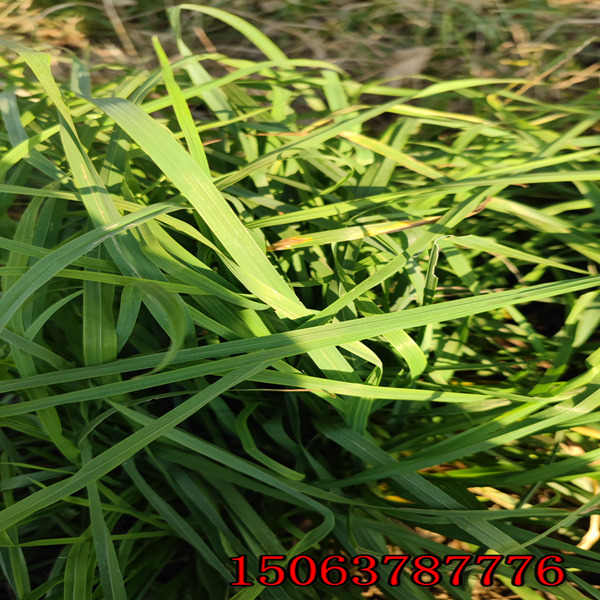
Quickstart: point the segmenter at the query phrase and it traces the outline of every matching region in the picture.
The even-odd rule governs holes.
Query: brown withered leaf
[[[397,50],[390,59],[390,66],[384,70],[381,76],[384,79],[395,79],[384,84],[388,86],[395,87],[401,86],[403,78],[414,76],[423,72],[432,56],[434,51],[430,48],[421,46],[410,48]]]

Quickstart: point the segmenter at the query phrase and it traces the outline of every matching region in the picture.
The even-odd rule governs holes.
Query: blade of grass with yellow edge
[[[412,221],[397,221],[371,225],[356,226],[319,232],[305,236],[295,236],[281,240],[269,246],[266,250],[273,251],[279,251],[354,240],[381,235],[394,233],[405,230],[432,224],[440,220],[443,215],[438,215]],[[489,200],[489,198],[475,210],[468,214],[468,218],[481,212]]]

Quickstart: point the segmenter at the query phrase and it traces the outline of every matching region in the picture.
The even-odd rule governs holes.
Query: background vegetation
[[[23,2],[0,5],[4,34],[0,182],[0,467],[2,495],[0,557],[5,595],[21,599],[359,598],[391,599],[600,598],[597,550],[600,371],[598,87],[593,30],[600,14],[593,2],[428,2],[420,10],[378,1],[339,6],[273,1],[249,4],[165,6],[161,3],[48,4]],[[262,553],[292,557],[302,552],[319,559],[331,555],[560,554],[568,571],[568,582],[550,589],[529,576],[524,587],[513,585],[514,568],[502,564],[492,587],[481,586],[481,568],[471,568],[462,586],[451,586],[447,567],[436,587],[416,586],[407,571],[400,586],[299,586],[233,588],[234,556],[246,555],[252,582]]]

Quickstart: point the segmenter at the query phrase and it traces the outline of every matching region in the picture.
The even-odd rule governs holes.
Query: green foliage
[[[268,37],[242,19],[213,8],[183,4],[169,11],[181,58],[171,63],[155,39],[160,68],[101,83],[74,59],[70,86],[57,85],[47,56],[6,41],[17,58],[2,69],[8,84],[1,96],[0,296],[0,429],[2,488],[0,561],[7,592],[20,600],[256,598],[355,598],[360,588],[286,585],[273,591],[257,584],[235,593],[232,556],[247,555],[252,580],[261,554],[357,555],[474,553],[566,554],[570,582],[551,590],[560,599],[600,598],[594,577],[600,554],[577,547],[594,512],[599,452],[593,438],[600,404],[599,291],[600,156],[595,99],[582,96],[570,104],[547,104],[519,92],[522,81],[472,79],[437,82],[419,91],[354,81],[329,62],[288,58]],[[181,11],[207,14],[234,28],[266,56],[261,62],[192,53],[181,37]],[[406,577],[400,587],[377,584],[384,598],[439,598],[442,588],[419,588]],[[444,570],[447,593],[461,600],[472,598],[481,570],[471,570],[463,588],[450,587]],[[530,577],[518,594],[533,598],[542,586]],[[508,587],[514,569],[503,564],[497,572]],[[215,77],[208,65],[216,62],[226,74]]]

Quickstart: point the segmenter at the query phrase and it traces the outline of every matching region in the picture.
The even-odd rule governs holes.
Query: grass
[[[598,74],[597,12],[600,7],[598,0],[431,0],[424,2],[373,0],[353,3],[331,0],[327,3],[274,0],[229,0],[226,8],[253,24],[274,41],[292,58],[326,59],[345,69],[356,80],[363,82],[376,78],[396,78],[397,84],[421,88],[431,77],[448,80],[469,77],[518,77],[534,80],[539,77],[551,85],[534,87],[532,93],[554,100],[579,94],[582,89],[596,89]],[[0,2],[1,29],[5,35],[37,47],[45,44],[57,57],[56,45],[85,55],[93,64],[154,65],[156,58],[150,50],[152,34],[158,35],[170,55],[176,51],[164,8],[176,4],[170,0],[143,0],[57,3],[47,0],[24,0],[20,2]],[[220,21],[199,13],[187,13],[184,31],[187,42],[195,53],[218,51],[233,57],[259,60],[260,53],[255,46]],[[220,0],[202,3],[218,8],[226,7]],[[62,69],[62,74],[68,76],[68,62]],[[110,79],[112,70],[104,75]]]
[[[5,40],[15,59],[1,64],[6,85],[0,97],[2,160],[0,164],[0,333],[1,561],[5,593],[20,600],[90,599],[357,598],[364,589],[355,585],[264,586],[256,583],[259,555],[309,556],[495,554],[561,555],[568,581],[551,588],[528,576],[522,586],[514,586],[515,566],[500,564],[494,587],[481,591],[482,568],[469,568],[462,586],[451,586],[449,566],[438,586],[418,586],[406,572],[399,587],[379,580],[371,598],[464,599],[492,597],[600,598],[598,553],[582,539],[596,517],[600,391],[598,233],[600,211],[597,97],[594,90],[553,103],[544,100],[551,84],[538,83],[533,93],[524,79],[474,78],[432,82],[420,89],[357,81],[331,62],[287,57],[272,40],[245,20],[214,8],[185,6],[169,10],[179,57],[171,60],[155,38],[158,68],[104,79],[74,58],[68,85],[54,80],[49,56]],[[183,40],[179,21],[191,12],[210,16],[232,28],[264,56],[255,60],[192,51]],[[245,554],[252,587],[234,588],[235,557]]]

